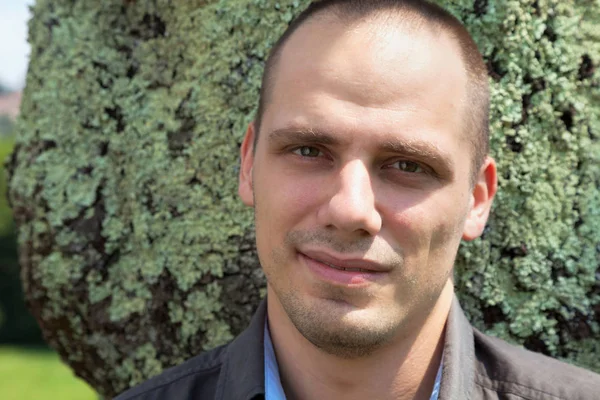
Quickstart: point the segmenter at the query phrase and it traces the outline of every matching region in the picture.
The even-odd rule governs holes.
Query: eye
[[[317,157],[323,153],[318,149],[318,148],[310,146],[302,146],[293,150],[293,153],[299,155],[303,157]]]
[[[400,170],[404,172],[413,173],[420,173],[424,172],[423,168],[417,163],[411,161],[405,160],[401,160],[389,165],[391,168],[395,168]]]

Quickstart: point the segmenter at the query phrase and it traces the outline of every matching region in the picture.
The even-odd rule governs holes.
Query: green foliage
[[[24,297],[19,278],[19,271],[16,247],[16,238],[13,231],[13,234],[5,236],[0,236],[0,345],[5,344],[29,344],[40,345],[44,344],[40,330],[35,320],[28,311],[25,306]]]
[[[34,335],[38,332],[34,323],[23,307],[23,297],[18,282],[18,271],[15,250],[14,226],[11,212],[7,199],[7,181],[4,166],[0,164],[0,343],[4,340],[18,336],[30,337],[29,332]],[[5,160],[12,151],[14,142],[13,133],[14,122],[7,115],[0,115],[0,160]],[[31,327],[26,333],[22,329],[24,325]],[[21,311],[20,317],[15,315],[15,311]],[[0,94],[2,89],[0,84]]]
[[[82,381],[76,378],[67,366],[62,363],[56,353],[43,349],[8,348],[3,346],[0,350],[0,374],[2,378],[0,382],[0,398],[4,400],[38,399],[83,400],[97,400],[98,397],[91,388]]]
[[[6,236],[13,233],[13,224],[12,213],[9,206],[7,198],[7,184],[6,173],[4,169],[4,165],[0,163],[0,237]],[[13,150],[14,140],[12,123],[4,123],[0,115],[0,161],[4,161]]]
[[[64,0],[37,0],[30,26],[31,62],[19,120],[10,186],[21,246],[25,287],[29,301],[49,340],[80,375],[105,395],[112,395],[205,348],[227,341],[242,328],[259,296],[261,279],[252,245],[252,215],[237,199],[237,154],[242,135],[255,110],[263,63],[269,50],[292,17],[308,4],[308,0],[183,1],[134,1],[75,2]],[[457,285],[461,299],[475,324],[492,333],[600,371],[600,363],[585,353],[598,348],[600,290],[597,276],[600,212],[598,161],[599,95],[598,1],[497,1],[438,1],[467,23],[490,65],[492,92],[492,150],[500,165],[500,189],[489,228],[482,239],[462,246],[457,265]]]
[[[12,119],[7,115],[0,115],[0,137],[3,137],[12,136],[13,132],[14,123]]]

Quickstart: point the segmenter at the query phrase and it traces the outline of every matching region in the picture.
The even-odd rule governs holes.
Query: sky
[[[30,16],[29,5],[33,4],[35,0],[0,0],[0,84],[14,90],[20,89],[24,86],[29,52],[29,46],[27,42],[27,22]]]

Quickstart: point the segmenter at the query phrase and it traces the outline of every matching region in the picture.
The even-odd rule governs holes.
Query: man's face
[[[458,46],[444,35],[435,35],[426,29],[418,33],[376,21],[345,26],[332,17],[324,16],[307,21],[291,37],[281,52],[256,149],[251,149],[255,133],[250,125],[242,152],[240,194],[244,202],[255,207],[257,247],[260,261],[268,280],[269,301],[280,306],[301,334],[314,344],[331,353],[351,357],[367,353],[415,328],[429,315],[449,279],[461,237],[477,236],[482,225],[471,221],[478,203],[470,182],[473,151],[463,126],[467,81]]]

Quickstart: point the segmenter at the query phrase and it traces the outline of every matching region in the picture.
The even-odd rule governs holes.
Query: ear
[[[487,157],[479,172],[474,186],[472,190],[470,205],[470,210],[467,216],[465,224],[462,238],[467,241],[474,240],[482,234],[486,224],[494,197],[497,190],[497,173],[495,161],[491,157]]]
[[[246,133],[241,146],[240,153],[241,162],[240,165],[239,180],[238,193],[243,203],[249,206],[254,206],[253,185],[253,178],[254,148],[255,135],[254,122],[251,122],[248,126]]]

